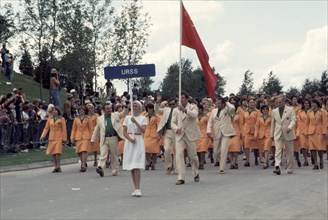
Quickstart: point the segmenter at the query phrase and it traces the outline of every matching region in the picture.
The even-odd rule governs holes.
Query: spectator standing
[[[2,66],[6,71],[6,67],[5,56],[6,52],[7,48],[6,50],[6,46],[7,45],[3,44],[0,52],[1,52]]]
[[[55,107],[59,107],[60,105],[60,99],[59,92],[60,82],[58,78],[58,74],[56,69],[54,67],[51,71],[50,78],[50,84],[51,100]]]
[[[105,85],[106,89],[106,93],[107,97],[106,96],[107,99],[111,98],[113,84],[111,84],[113,83],[109,80],[108,79]]]
[[[138,84],[134,84],[133,88],[132,89],[132,94],[134,99],[137,100],[138,99],[139,89],[137,85]]]

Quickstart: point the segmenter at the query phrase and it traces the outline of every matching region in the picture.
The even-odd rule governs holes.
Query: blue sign
[[[146,77],[155,76],[155,65],[153,64],[146,64],[142,65],[134,65],[124,66],[106,67],[104,68],[105,78],[106,80],[115,79],[133,78],[142,77]]]

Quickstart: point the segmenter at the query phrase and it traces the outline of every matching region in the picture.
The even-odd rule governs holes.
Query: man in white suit
[[[225,98],[219,97],[216,102],[217,108],[212,110],[207,126],[207,135],[211,138],[213,138],[213,147],[215,158],[220,153],[220,174],[224,174],[225,166],[227,158],[229,141],[231,137],[236,135],[235,131],[232,125],[232,118],[235,113],[235,107],[231,103],[225,102]],[[214,128],[214,133],[213,136],[211,132],[212,130],[212,125]]]
[[[172,158],[171,153],[171,147],[173,147],[173,151],[175,152],[176,151],[176,147],[175,132],[172,128],[171,126],[171,122],[173,117],[173,114],[177,114],[179,112],[174,110],[176,107],[176,100],[175,98],[171,98],[168,102],[169,107],[165,107],[162,113],[162,115],[160,123],[159,123],[157,132],[159,136],[164,136],[164,154],[165,158],[164,167],[168,176],[171,173],[173,165],[176,170],[176,168],[175,157]]]
[[[98,166],[96,171],[102,178],[104,175],[104,171],[103,169],[105,165],[107,159],[107,155],[110,154],[111,166],[111,171],[113,176],[117,176],[119,167],[118,150],[118,146],[119,138],[124,139],[123,131],[123,127],[120,121],[120,116],[124,115],[124,113],[112,112],[112,107],[111,103],[106,103],[103,107],[104,114],[98,118],[96,127],[95,128],[91,140],[91,144],[96,140],[99,135],[100,139],[100,154]]]
[[[280,167],[281,162],[282,152],[282,146],[285,142],[285,148],[287,160],[287,173],[292,175],[293,171],[293,156],[294,152],[293,148],[293,141],[296,137],[295,135],[294,128],[296,121],[295,113],[293,108],[286,106],[284,102],[282,97],[278,97],[276,100],[277,108],[272,111],[271,133],[271,137],[275,142],[275,169],[273,172],[280,176],[281,172]]]
[[[181,185],[185,183],[185,172],[184,149],[186,148],[190,159],[192,163],[192,172],[194,177],[194,181],[197,182],[200,180],[198,168],[199,164],[198,157],[196,151],[196,140],[201,137],[201,133],[197,124],[198,109],[196,105],[188,103],[188,94],[182,91],[181,96],[181,104],[179,104],[177,109],[178,113],[173,115],[171,126],[176,133],[176,161],[178,172],[178,179],[175,185]]]

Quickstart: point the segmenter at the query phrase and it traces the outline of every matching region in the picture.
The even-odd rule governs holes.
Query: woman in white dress
[[[135,190],[132,194],[132,196],[141,197],[140,185],[141,177],[141,169],[145,169],[145,149],[144,140],[142,134],[145,132],[147,124],[147,119],[143,116],[140,115],[142,108],[142,104],[138,101],[133,101],[132,105],[133,107],[133,116],[126,116],[126,117],[123,123],[124,135],[126,139],[124,145],[123,170],[130,170],[132,179],[134,184]]]

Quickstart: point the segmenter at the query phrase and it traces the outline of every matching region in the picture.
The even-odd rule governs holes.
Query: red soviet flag
[[[197,55],[201,65],[204,73],[207,90],[210,97],[214,100],[215,98],[215,89],[218,79],[214,73],[208,62],[209,61],[209,57],[203,44],[188,13],[184,7],[183,3],[182,5],[182,45],[186,46],[195,50],[196,50]]]

